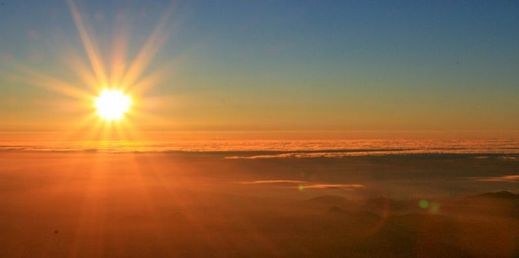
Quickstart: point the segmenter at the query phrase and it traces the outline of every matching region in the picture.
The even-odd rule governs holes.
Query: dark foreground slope
[[[422,156],[352,157],[336,159],[286,159],[230,160],[219,154],[113,154],[91,153],[25,153],[7,152],[0,155],[0,257],[273,257],[519,257],[519,197],[513,193],[517,188],[513,173],[519,173],[519,162],[514,159],[498,157],[444,156]],[[511,192],[496,192],[503,189]]]

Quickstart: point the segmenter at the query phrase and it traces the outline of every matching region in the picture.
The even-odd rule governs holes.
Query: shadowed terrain
[[[202,153],[58,153],[5,151],[0,156],[0,257],[157,257],[180,256],[215,257],[425,257],[517,257],[519,253],[519,198],[515,174],[519,174],[519,162],[516,156],[485,155],[405,155],[320,158],[225,159],[235,153],[214,152]]]

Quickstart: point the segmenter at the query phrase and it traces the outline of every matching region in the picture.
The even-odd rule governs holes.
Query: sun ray
[[[102,85],[106,85],[108,83],[105,68],[94,40],[88,32],[87,28],[84,23],[80,12],[76,4],[71,0],[67,1],[75,24],[80,36],[81,40],[90,62],[97,79]]]
[[[87,141],[93,138],[93,136],[98,129],[99,125],[97,122],[96,117],[92,114],[88,114],[73,127],[66,131],[70,132],[68,133],[63,137],[67,140],[81,139]]]
[[[128,44],[128,28],[122,24],[118,24],[117,29],[118,33],[114,35],[111,49],[112,53],[111,58],[109,80],[110,85],[120,85],[123,76],[127,68],[127,64],[126,59]]]
[[[82,89],[76,85],[48,75],[31,70],[27,68],[20,67],[17,69],[23,73],[19,76],[13,76],[15,80],[31,85],[42,87],[48,90],[65,95],[66,96],[79,99],[85,99],[89,97],[89,92]]]
[[[165,42],[168,36],[168,32],[164,29],[172,13],[172,7],[170,7],[161,18],[154,30],[148,38],[143,46],[133,61],[131,62],[129,67],[122,79],[121,84],[124,87],[130,87],[143,73],[148,66],[150,62],[160,48]]]
[[[65,63],[71,67],[71,71],[78,77],[79,81],[89,88],[93,91],[98,91],[100,86],[98,81],[95,75],[89,65],[82,59],[77,55],[69,56]]]

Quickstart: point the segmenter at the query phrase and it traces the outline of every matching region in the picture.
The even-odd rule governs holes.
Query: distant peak
[[[519,194],[516,194],[509,191],[500,191],[496,192],[491,192],[485,193],[475,196],[476,197],[489,198],[500,199],[515,200],[519,200]]]

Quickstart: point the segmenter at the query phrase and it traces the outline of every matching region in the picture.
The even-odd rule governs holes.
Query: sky
[[[0,0],[0,132],[25,132],[87,130],[91,123],[84,119],[94,112],[89,97],[79,97],[54,88],[51,82],[64,82],[94,96],[101,85],[85,80],[77,70],[81,63],[89,71],[93,70],[73,12],[75,7],[107,70],[121,52],[126,58],[123,63],[128,67],[151,37],[150,58],[138,79],[156,78],[145,87],[128,87],[129,94],[136,92],[135,116],[129,118],[132,126],[144,131],[270,132],[274,131],[315,132],[337,131],[342,132],[499,132],[503,135],[516,135],[519,130],[519,24],[519,1],[288,1],[276,0],[254,1],[199,0],[187,1],[68,1],[64,0],[32,1]],[[42,86],[41,77],[50,82]]]

